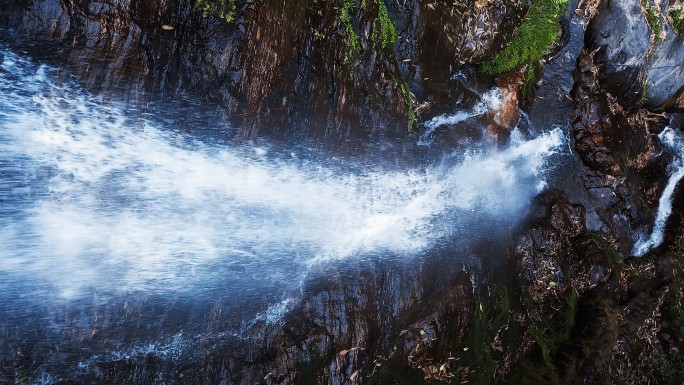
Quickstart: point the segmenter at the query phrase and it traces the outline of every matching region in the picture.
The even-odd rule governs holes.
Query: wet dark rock
[[[17,2],[0,10],[0,24],[4,41],[24,47],[30,46],[39,60],[48,46],[52,55],[58,50],[89,89],[98,92],[122,94],[133,101],[144,101],[161,94],[166,98],[182,98],[190,94],[222,108],[224,117],[239,127],[237,139],[252,139],[263,129],[291,137],[313,136],[346,139],[350,137],[405,137],[414,126],[413,117],[416,102],[445,103],[451,76],[458,68],[475,63],[500,48],[526,9],[497,2],[468,1],[451,4],[415,2],[352,1],[349,10],[335,1],[306,1],[286,4],[275,1],[239,1],[236,21],[229,23],[212,14],[204,15],[187,0],[175,0],[158,4],[115,0],[70,2],[43,0],[34,2]],[[389,16],[400,37],[395,45],[381,40],[381,17]]]
[[[493,1],[470,0],[459,2],[416,2],[419,11],[415,32],[408,37],[422,42],[414,49],[418,65],[415,80],[430,98],[437,102],[449,93],[449,80],[455,71],[463,67],[477,64],[502,48],[526,11],[525,3],[509,4]],[[418,92],[419,99],[423,93]]]
[[[510,136],[511,131],[515,128],[520,119],[520,94],[524,81],[524,77],[522,73],[516,73],[506,74],[496,78],[496,85],[499,89],[501,94],[501,105],[495,110],[487,112],[483,117],[487,122],[487,132],[490,138],[501,144],[506,143]]]
[[[236,325],[227,320],[246,311],[241,305],[162,303],[144,299],[110,305],[104,311],[87,302],[77,311],[57,311],[54,319],[41,319],[39,331],[28,317],[11,321],[21,328],[0,330],[0,379],[17,383],[37,381],[44,372],[68,373],[56,383],[205,384],[419,384],[427,381],[578,384],[583,383],[682,383],[683,303],[684,193],[679,187],[664,246],[646,259],[626,259],[640,227],[652,222],[657,200],[666,182],[665,171],[671,159],[654,138],[670,118],[639,108],[660,109],[682,108],[682,47],[665,18],[663,37],[655,42],[639,2],[602,1],[589,27],[586,50],[578,58],[571,98],[575,106],[571,131],[572,145],[584,166],[577,180],[589,191],[578,201],[557,190],[546,191],[533,200],[528,217],[512,237],[508,265],[501,272],[483,262],[469,272],[447,251],[398,265],[364,262],[355,266],[335,266],[306,282],[299,299],[288,305],[283,319],[270,320],[263,317]],[[135,98],[184,98],[187,92],[212,106],[222,105],[224,117],[241,126],[238,139],[251,139],[265,129],[298,139],[312,134],[332,138],[406,137],[408,116],[416,109],[428,117],[456,104],[472,105],[491,84],[482,84],[473,67],[499,49],[511,35],[527,4],[480,0],[457,2],[383,2],[401,37],[389,53],[372,38],[381,3],[369,1],[366,9],[355,6],[345,23],[339,1],[280,2],[267,0],[241,2],[234,24],[211,15],[204,16],[185,1],[13,1],[0,9],[1,37],[41,59],[47,47],[58,50],[87,88],[104,94],[119,93]],[[520,77],[515,74],[497,79],[505,98],[502,109],[435,133],[449,148],[465,137],[480,140],[482,126],[499,142],[519,120]],[[570,80],[563,67],[544,81],[564,83],[550,88],[566,104]],[[349,26],[358,40],[358,52],[349,47]],[[168,343],[148,349],[135,344],[150,340]],[[43,309],[33,310],[30,316],[40,318]],[[576,50],[562,60],[574,62]]]
[[[614,257],[617,253],[606,240],[599,235],[586,231],[584,206],[570,203],[564,193],[557,191],[550,191],[535,197],[523,231],[517,236],[512,253],[518,274],[517,282],[521,291],[519,323],[518,329],[519,341],[508,347],[513,355],[513,363],[507,363],[505,383],[558,383],[567,384],[582,383],[601,375],[605,370],[603,357],[609,357],[617,332],[612,309],[590,300],[608,284],[620,259]]]
[[[352,377],[364,378],[371,377],[378,371],[401,371],[414,370],[418,373],[446,357],[449,352],[462,351],[472,312],[472,285],[469,276],[464,272],[448,275],[430,273],[431,278],[420,284],[414,280],[428,271],[403,273],[393,272],[378,275],[362,272],[359,281],[333,279],[308,294],[301,305],[301,313],[296,310],[288,316],[284,329],[291,339],[287,345],[300,346],[298,367],[310,367],[318,383],[331,384],[346,383]],[[292,367],[285,372],[293,373]],[[300,373],[298,381],[303,380]]]
[[[576,102],[576,116],[573,122],[573,131],[574,147],[585,164],[593,169],[606,174],[614,175],[620,173],[620,167],[613,155],[612,149],[616,144],[618,134],[616,126],[610,118],[611,114],[610,104],[606,95],[597,83],[598,68],[593,62],[592,55],[584,53],[578,60],[578,65],[575,75],[575,86],[572,92],[572,97]]]
[[[622,257],[608,241],[597,233],[586,232],[572,240],[574,249],[569,258],[568,262],[571,280],[571,285],[580,295],[596,287],[610,278],[616,266],[622,261]]]
[[[650,30],[639,2],[604,1],[598,9],[597,15],[592,21],[589,27],[589,40],[594,44],[590,47],[604,47],[595,60],[600,64],[605,64],[602,84],[612,94],[625,100],[631,105],[639,101],[641,97],[641,85],[639,81],[639,76],[650,47]]]
[[[150,301],[129,299],[123,304],[111,305],[87,330],[76,324],[61,331],[71,330],[71,335],[52,336],[49,327],[41,329],[41,345],[13,346],[10,350],[22,357],[8,357],[6,347],[1,345],[0,378],[25,378],[32,381],[44,373],[60,373],[58,384],[85,383],[115,383],[146,384],[158,380],[173,384],[292,384],[310,383],[337,384],[382,381],[395,373],[421,381],[426,373],[445,374],[441,366],[455,364],[446,359],[464,352],[474,309],[473,286],[470,275],[464,271],[462,265],[448,258],[439,257],[427,263],[390,267],[372,263],[363,267],[334,269],[305,285],[301,299],[288,307],[288,311],[282,319],[257,318],[234,331],[224,322],[235,315],[219,302],[209,306],[163,305],[151,306]],[[65,323],[77,322],[84,314],[62,314]],[[69,351],[55,352],[56,346],[69,346]],[[154,314],[164,314],[164,321],[150,317]],[[147,347],[143,344],[150,339],[157,342]],[[85,303],[83,312],[93,312]],[[158,322],[157,326],[150,330],[150,322]],[[190,327],[195,324],[200,325],[196,330]]]
[[[654,5],[647,1],[650,11],[645,10],[640,1],[615,1],[610,0],[601,2],[597,14],[588,26],[587,47],[591,50],[598,50],[595,62],[601,66],[601,86],[617,98],[622,105],[630,108],[643,104],[649,108],[662,110],[673,106],[684,90],[684,48],[681,37],[676,34],[668,18],[659,16],[667,14],[669,1],[659,2]],[[647,21],[646,12],[654,13],[656,21]],[[657,28],[648,24],[658,22]]]
[[[618,378],[628,384],[638,384],[647,382],[673,384],[684,378],[684,373],[681,369],[682,353],[673,341],[681,341],[684,330],[680,323],[673,327],[668,320],[679,319],[673,312],[681,312],[680,304],[684,298],[681,242],[668,254],[655,260],[635,259],[624,261],[612,244],[599,234],[585,231],[583,227],[583,212],[582,207],[570,204],[561,192],[550,192],[537,197],[529,216],[530,228],[518,236],[514,256],[517,263],[523,299],[520,306],[526,320],[522,327],[527,330],[520,341],[507,348],[518,349],[516,361],[507,369],[506,383],[550,383],[567,384],[600,383]]]
[[[574,328],[572,341],[565,346],[561,355],[566,357],[559,360],[560,366],[558,372],[565,374],[564,378],[559,379],[560,383],[570,384],[589,383],[599,383],[611,378],[605,374],[609,368],[613,352],[613,347],[618,339],[619,326],[617,322],[618,316],[617,312],[605,302],[598,299],[592,294],[578,305],[577,322]]]
[[[670,158],[662,149],[656,136],[668,123],[665,115],[653,114],[646,110],[626,111],[618,100],[601,88],[599,79],[600,73],[599,67],[594,63],[594,53],[585,53],[580,55],[574,77],[576,82],[571,95],[575,105],[575,113],[571,131],[574,148],[582,161],[588,169],[584,176],[585,186],[596,200],[587,207],[596,212],[605,225],[597,229],[606,237],[616,239],[621,252],[629,254],[638,228],[651,220],[659,193],[665,186],[665,171]]]
[[[621,274],[620,282],[627,283],[626,291],[618,291],[614,298],[616,305],[619,335],[614,345],[609,367],[607,371],[609,375],[620,376],[626,383],[635,384],[649,381],[659,383],[676,383],[684,378],[684,373],[679,366],[682,361],[681,352],[672,349],[672,344],[662,339],[663,328],[668,325],[667,334],[671,331],[681,338],[683,330],[679,325],[673,329],[666,320],[673,320],[672,306],[677,307],[682,299],[682,278],[681,263],[666,255],[656,263],[652,261],[629,261]],[[664,278],[662,274],[678,277],[673,280]],[[638,361],[633,359],[639,357]]]
[[[570,204],[564,194],[559,191],[550,191],[535,198],[528,219],[530,223],[529,229],[518,238],[514,250],[514,256],[517,263],[517,271],[521,286],[529,298],[538,303],[549,302],[549,297],[556,297],[558,293],[566,290],[570,285],[568,271],[574,237],[585,231],[585,217],[584,206]]]

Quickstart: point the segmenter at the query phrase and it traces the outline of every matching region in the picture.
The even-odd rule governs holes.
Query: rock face
[[[510,37],[509,33],[515,29],[525,11],[522,4],[505,4],[498,1],[478,1],[446,2],[416,2],[419,12],[415,31],[409,39],[418,43],[415,53],[417,65],[413,79],[418,83],[417,91],[424,89],[427,98],[438,101],[448,93],[449,78],[453,75],[453,72],[466,65],[477,64],[500,49]]]
[[[505,374],[503,383],[546,383],[569,384],[600,383],[619,378],[629,384],[649,382],[673,384],[684,379],[684,372],[680,367],[683,357],[681,350],[673,345],[684,337],[684,323],[668,315],[684,297],[682,290],[682,258],[666,256],[658,260],[631,260],[625,262],[609,242],[598,233],[587,232],[584,226],[584,209],[580,206],[571,204],[561,192],[551,191],[536,198],[528,218],[529,228],[518,235],[513,254],[518,273],[518,282],[523,292],[519,312],[511,313],[523,322],[509,324],[500,336],[509,355],[502,360],[500,367]],[[515,342],[515,333],[521,333],[520,329],[525,330],[519,341]],[[516,357],[512,366],[507,365],[511,356]]]
[[[619,99],[623,105],[633,105],[642,101],[648,108],[665,109],[672,107],[684,90],[681,80],[684,76],[684,47],[681,36],[676,33],[669,18],[664,16],[668,14],[669,5],[675,1],[649,2],[608,0],[602,2],[589,26],[587,39],[589,50],[597,50],[596,63],[604,67],[601,79],[601,86]]]
[[[459,363],[452,358],[463,356],[469,342],[467,338],[473,319],[473,287],[470,277],[459,263],[445,258],[432,260],[420,266],[394,266],[367,265],[362,268],[332,267],[323,278],[310,281],[303,289],[302,301],[292,305],[283,319],[276,322],[261,318],[236,334],[226,333],[221,318],[231,317],[218,302],[208,312],[199,305],[193,311],[191,306],[169,303],[167,311],[161,313],[154,300],[140,302],[131,300],[109,307],[89,328],[79,324],[82,314],[60,314],[59,321],[69,325],[69,335],[51,335],[48,326],[42,329],[44,340],[31,344],[14,346],[11,357],[3,353],[0,363],[0,378],[33,381],[41,377],[41,373],[58,373],[58,384],[76,383],[148,384],[155,379],[174,384],[313,384],[384,383],[393,378],[421,383],[424,377],[448,378]],[[116,351],[116,346],[124,346],[132,334],[141,342],[150,337],[159,341],[156,349],[140,348]],[[54,351],[56,346],[70,346],[63,354]],[[84,304],[84,311],[98,313],[97,309]],[[116,339],[116,332],[123,327],[126,335]],[[165,314],[163,319],[150,319],[150,314]],[[145,325],[158,324],[154,331]],[[199,323],[200,327],[193,331],[193,322]],[[351,281],[345,278],[350,275],[357,277]]]
[[[599,67],[594,63],[594,55],[586,52],[579,57],[574,77],[575,84],[571,94],[576,106],[571,132],[575,150],[588,169],[583,178],[585,187],[596,199],[597,205],[594,209],[602,224],[594,228],[609,238],[617,241],[618,246],[623,253],[629,254],[636,238],[639,227],[648,222],[654,204],[666,181],[663,172],[670,158],[663,153],[656,136],[667,124],[665,116],[652,113],[646,110],[630,111],[628,107],[623,107],[617,99],[601,88]],[[664,156],[655,156],[658,152]]]
[[[570,286],[571,282],[568,270],[571,266],[576,267],[569,259],[573,258],[572,244],[575,237],[586,231],[584,207],[570,204],[562,193],[558,191],[552,191],[542,195],[538,196],[533,204],[529,219],[534,223],[527,232],[519,238],[515,248],[515,257],[518,262],[518,276],[531,299],[540,303],[549,303],[547,296],[554,295]]]
[[[609,102],[605,93],[599,86],[596,78],[598,70],[594,63],[591,55],[585,54],[579,58],[578,67],[573,94],[573,99],[578,101],[575,120],[573,126],[575,148],[583,161],[588,167],[606,174],[616,175],[620,173],[620,166],[614,156],[615,150],[620,138],[618,138],[619,132],[611,120],[611,114]]]
[[[124,92],[132,99],[161,94],[173,99],[188,91],[223,106],[226,114],[241,128],[239,138],[253,138],[262,127],[280,127],[294,135],[310,134],[332,137],[381,135],[402,137],[415,128],[413,91],[433,103],[443,102],[448,95],[449,77],[461,66],[476,63],[504,43],[525,9],[472,0],[451,5],[413,1],[399,3],[378,1],[301,1],[287,4],[271,0],[238,2],[236,21],[228,22],[214,14],[203,14],[190,0],[171,0],[158,3],[119,0],[66,2],[55,0],[40,0],[33,2],[16,2],[0,11],[0,27],[10,30],[3,35],[10,40],[29,41],[38,57],[45,47],[60,51],[88,88],[105,92]]]

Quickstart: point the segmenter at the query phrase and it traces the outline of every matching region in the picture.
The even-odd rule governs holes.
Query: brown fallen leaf
[[[361,349],[362,350],[364,350],[364,348],[357,346],[348,349],[345,349],[339,352],[338,354],[343,356],[350,352]]]

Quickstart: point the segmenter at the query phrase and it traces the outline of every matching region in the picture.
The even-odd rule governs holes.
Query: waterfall
[[[165,129],[162,122],[136,115],[113,102],[105,102],[84,92],[76,83],[55,81],[54,71],[5,50],[0,73],[0,198],[0,274],[6,284],[33,282],[68,299],[92,288],[103,294],[137,290],[175,292],[210,286],[219,279],[221,288],[250,286],[253,291],[266,282],[296,281],[309,266],[333,260],[356,259],[371,255],[391,255],[400,259],[414,256],[451,237],[473,234],[479,222],[515,221],[530,201],[543,187],[549,157],[561,148],[563,136],[558,128],[528,141],[516,135],[507,148],[483,148],[467,152],[454,161],[398,169],[394,167],[347,165],[342,160],[312,161],[290,155],[294,150],[273,145],[247,146],[220,145],[207,138]]]
[[[640,237],[633,247],[633,254],[636,256],[642,256],[663,242],[665,227],[668,219],[672,212],[672,207],[675,190],[677,185],[684,175],[684,141],[679,133],[670,127],[666,127],[658,137],[662,144],[676,152],[675,159],[669,167],[670,176],[667,184],[659,200],[658,209],[651,234],[648,238]]]
[[[418,144],[423,146],[427,146],[431,144],[434,132],[441,126],[446,125],[454,125],[473,117],[479,116],[489,111],[498,109],[502,104],[501,93],[498,87],[495,87],[481,95],[481,99],[472,109],[460,110],[453,113],[439,115],[424,123],[426,129],[421,135]]]

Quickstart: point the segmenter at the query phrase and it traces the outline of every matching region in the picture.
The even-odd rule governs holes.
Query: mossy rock
[[[560,17],[566,12],[567,0],[534,0],[527,14],[519,26],[517,32],[503,50],[499,51],[493,58],[483,63],[480,68],[486,74],[495,75],[515,70],[525,66],[533,66],[538,65],[543,56],[547,54],[553,45],[558,40],[561,29],[559,22]]]

